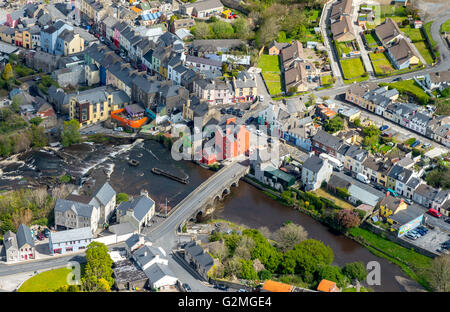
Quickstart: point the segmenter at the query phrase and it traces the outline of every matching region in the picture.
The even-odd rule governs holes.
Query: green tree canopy
[[[80,127],[80,125],[78,121],[74,119],[72,119],[72,120],[64,122],[64,128],[61,135],[62,141],[62,145],[65,147],[81,142],[81,135],[79,131]]]
[[[5,80],[9,80],[13,78],[14,78],[14,74],[12,66],[9,62],[5,67],[3,71],[2,78]]]
[[[324,124],[324,130],[330,133],[334,133],[344,129],[344,125],[343,120],[340,116],[336,116],[330,120],[327,120]]]
[[[365,280],[367,276],[367,271],[363,263],[364,262],[351,262],[353,263],[348,263],[343,267],[342,271],[344,275],[345,275],[350,279],[356,279],[361,282]]]
[[[110,291],[111,286],[114,284],[114,280],[112,276],[113,272],[112,267],[113,262],[109,254],[108,255],[108,250],[105,244],[97,242],[92,242],[87,246],[86,255],[86,259],[85,276],[82,280],[83,289],[86,291]]]

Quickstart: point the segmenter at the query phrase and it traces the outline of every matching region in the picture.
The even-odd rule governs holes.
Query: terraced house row
[[[345,97],[346,101],[350,102],[400,125],[436,141],[450,148],[450,116],[434,116],[424,108],[418,105],[409,103],[402,103],[398,101],[399,93],[396,89],[388,89],[388,86],[379,87],[376,83],[366,83],[362,84],[357,84],[353,85],[346,90]],[[439,88],[444,88],[450,84],[450,71],[440,72],[426,75],[425,82],[429,84],[430,89]],[[434,88],[432,80],[435,82]]]

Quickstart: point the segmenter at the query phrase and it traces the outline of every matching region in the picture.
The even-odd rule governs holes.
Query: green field
[[[71,270],[67,268],[58,269],[47,271],[34,276],[24,282],[18,291],[21,292],[32,292],[53,291],[63,286],[67,285],[67,277]]]
[[[383,75],[391,73],[395,71],[395,70],[392,66],[389,60],[386,56],[385,53],[370,53],[369,56],[371,60],[376,75]]]
[[[428,287],[428,283],[425,274],[426,270],[430,267],[432,259],[418,253],[412,250],[402,247],[367,230],[359,228],[353,228],[349,230],[350,235],[354,236],[376,248],[385,252],[381,253],[369,247],[368,249],[377,255],[384,257],[400,266],[404,272],[425,287]],[[388,254],[389,256],[385,255],[384,253]]]
[[[332,76],[330,75],[326,75],[328,76],[322,76],[321,79],[321,85],[329,85],[333,83]]]
[[[375,34],[369,33],[364,35],[367,43],[369,47],[377,47],[378,45],[377,41],[374,35]]]
[[[414,80],[410,79],[411,80],[404,80],[396,82],[390,83],[388,85],[393,88],[396,88],[400,93],[404,93],[409,94],[415,97],[420,103],[424,104],[428,102],[429,98],[429,96],[416,84]]]
[[[275,72],[280,72],[280,60],[278,55],[270,55],[262,54],[258,61],[258,67],[260,67],[264,73],[264,71]]]
[[[441,25],[441,32],[450,32],[450,20],[449,18],[446,22]]]
[[[263,54],[259,59],[258,63],[258,67],[260,67],[262,71],[262,75],[269,90],[269,93],[272,95],[280,94],[282,91],[281,77],[280,60],[278,55],[267,55]]]
[[[361,58],[355,58],[351,59],[344,59],[340,61],[343,72],[344,78],[346,79],[350,79],[357,78],[361,76],[365,73],[365,71]]]
[[[431,65],[434,61],[432,55],[427,46],[424,40],[420,42],[414,42],[414,44],[426,62],[426,63]]]
[[[399,29],[404,33],[406,37],[410,38],[413,42],[416,42],[425,40],[420,29],[417,29],[410,26],[406,26],[408,27],[402,28]]]

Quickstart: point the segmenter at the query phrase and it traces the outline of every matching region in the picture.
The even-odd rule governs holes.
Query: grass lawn
[[[47,271],[34,276],[29,279],[22,284],[18,291],[21,292],[32,292],[53,291],[63,286],[67,285],[67,277],[71,270],[67,268],[58,269]]]
[[[350,235],[357,237],[374,247],[382,250],[390,256],[389,257],[371,248],[368,249],[376,254],[381,256],[399,265],[405,273],[425,287],[428,288],[428,283],[425,276],[425,271],[430,267],[432,259],[407,248],[402,247],[367,230],[359,228],[353,228],[349,230]],[[403,264],[407,262],[407,265]]]
[[[390,150],[391,150],[392,147],[388,145],[385,145],[380,148],[380,149],[384,154],[388,152]]]
[[[432,55],[427,46],[424,40],[420,42],[414,42],[414,44],[420,53],[427,63],[428,64],[432,64],[434,61]]]
[[[343,57],[342,56],[342,54],[347,54],[351,52],[352,52],[353,49],[351,47],[347,46],[345,42],[335,42],[336,46],[336,49],[338,53],[339,58]]]
[[[361,58],[354,58],[352,59],[345,59],[340,61],[344,76],[345,79],[350,79],[357,78],[361,76],[365,73],[365,71]]]
[[[263,71],[280,72],[280,60],[278,55],[272,55],[262,54],[258,61],[258,65],[262,70]]]
[[[449,19],[441,25],[441,32],[450,32],[450,19]]]
[[[406,93],[411,95],[415,97],[420,103],[424,104],[429,100],[429,96],[416,84],[414,80],[410,79],[411,80],[404,80],[396,82],[390,83],[389,86],[393,88],[395,88],[401,93]]]
[[[312,192],[317,195],[317,196],[326,198],[332,201],[337,205],[345,209],[354,209],[355,207],[349,203],[341,199],[340,199],[320,188]]]
[[[410,38],[413,42],[416,42],[425,40],[420,29],[417,29],[410,26],[406,26],[408,27],[402,28],[399,29],[404,33],[406,37]]]
[[[332,76],[330,75],[325,75],[327,76],[322,76],[321,79],[321,85],[329,85],[333,83]]]
[[[282,92],[281,77],[280,60],[278,55],[261,55],[261,56],[258,62],[258,67],[262,68],[262,73],[263,77],[271,95],[275,95]]]
[[[369,33],[364,35],[367,43],[369,47],[374,47],[378,46],[378,45],[377,41],[375,37],[372,33]]]
[[[370,53],[369,56],[371,60],[376,75],[384,75],[392,72],[395,70],[392,66],[389,60],[386,56],[385,53]]]
[[[353,79],[347,79],[349,80],[345,79],[343,80],[344,84],[349,84],[362,82],[367,80],[370,78],[367,76],[365,77],[360,77]]]

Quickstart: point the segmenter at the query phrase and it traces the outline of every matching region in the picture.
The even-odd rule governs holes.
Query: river
[[[166,199],[169,207],[173,207],[213,173],[193,163],[184,161],[180,162],[174,161],[165,147],[154,141],[137,141],[131,144],[118,145],[82,144],[57,152],[50,150],[28,152],[0,162],[0,190],[25,186],[40,176],[60,174],[64,171],[73,177],[82,177],[85,185],[93,184],[97,186],[109,179],[110,183],[117,192],[123,192],[136,196],[145,189],[156,202],[157,209],[163,211]],[[374,255],[362,246],[340,234],[336,233],[312,218],[283,205],[267,196],[262,192],[241,180],[239,187],[231,189],[231,193],[220,203],[213,214],[213,217],[223,218],[252,228],[267,227],[274,232],[288,220],[304,227],[310,238],[319,240],[333,249],[334,255],[334,264],[341,266],[349,262],[360,261],[366,263],[377,260],[381,266],[381,286],[370,286],[376,291],[398,292],[404,290],[394,276],[406,277],[399,267]],[[152,173],[151,167],[157,167],[181,176],[188,175],[190,183],[186,185]],[[128,159],[137,159],[140,163],[136,168],[128,164]],[[63,159],[57,155],[65,155]]]

